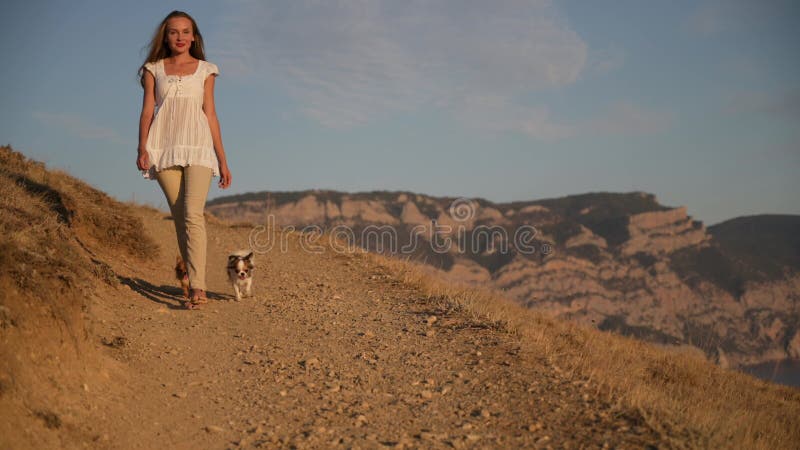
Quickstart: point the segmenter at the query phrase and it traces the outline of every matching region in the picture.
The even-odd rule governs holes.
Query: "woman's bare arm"
[[[205,80],[204,89],[204,93],[203,110],[208,120],[211,132],[213,145],[220,165],[226,162],[226,156],[222,142],[221,133],[219,122],[216,114],[214,98],[214,90],[215,76],[211,75]]]
[[[230,185],[231,180],[231,176],[228,168],[226,156],[222,140],[220,127],[215,108],[214,95],[215,76],[212,75],[207,77],[204,83],[204,93],[203,110],[207,118],[211,132],[214,149],[219,163],[220,175],[220,187],[224,189]]]
[[[149,169],[149,158],[146,149],[146,144],[150,128],[153,120],[155,107],[155,80],[153,74],[146,69],[143,74],[144,80],[144,90],[139,127],[139,137],[137,165],[141,171]]]

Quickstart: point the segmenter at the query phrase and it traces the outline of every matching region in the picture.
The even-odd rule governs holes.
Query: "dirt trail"
[[[109,360],[99,377],[98,386],[85,386],[88,423],[77,425],[78,431],[91,446],[118,448],[384,448],[566,448],[589,447],[639,448],[658,443],[659,436],[634,414],[623,414],[598,399],[594,387],[583,380],[568,379],[560,369],[521,351],[516,337],[423,295],[361,254],[311,253],[300,250],[296,235],[290,238],[288,252],[277,249],[256,256],[255,297],[235,303],[224,273],[225,259],[232,250],[247,248],[249,228],[209,224],[209,304],[197,312],[180,309],[180,293],[171,271],[177,253],[172,222],[165,214],[137,208],[149,235],[153,236],[162,249],[146,267],[98,253],[97,257],[109,264],[124,283],[94,301],[90,313],[93,333]]]

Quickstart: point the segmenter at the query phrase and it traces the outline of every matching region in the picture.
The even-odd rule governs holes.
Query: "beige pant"
[[[186,263],[190,284],[193,289],[206,289],[206,263],[207,241],[204,216],[205,203],[210,187],[212,176],[212,169],[200,166],[175,166],[163,169],[156,174],[157,180],[165,194],[168,202],[175,226],[180,254]]]

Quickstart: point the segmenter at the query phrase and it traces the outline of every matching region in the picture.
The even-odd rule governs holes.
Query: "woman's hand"
[[[219,180],[218,185],[221,189],[226,189],[230,186],[232,179],[231,174],[227,165],[227,163],[223,164],[220,164],[219,168],[220,176]]]
[[[142,171],[146,171],[150,169],[149,155],[146,150],[139,149],[138,154],[137,161],[137,165],[138,169]]]

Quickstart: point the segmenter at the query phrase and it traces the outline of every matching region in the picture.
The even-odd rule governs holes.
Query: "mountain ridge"
[[[271,214],[277,226],[337,228],[344,225],[360,247],[426,262],[453,283],[492,284],[499,291],[508,292],[522,304],[553,312],[558,316],[638,336],[651,336],[654,342],[692,344],[701,348],[710,359],[724,365],[737,366],[800,356],[800,301],[794,293],[800,280],[800,246],[794,242],[800,228],[796,215],[764,215],[757,219],[734,219],[707,229],[702,222],[692,219],[685,208],[660,205],[654,195],[638,191],[626,193],[597,192],[549,199],[495,203],[482,199],[435,197],[401,191],[378,191],[347,193],[330,190],[309,190],[292,192],[256,192],[216,199],[207,205],[210,213],[229,220],[259,225]],[[441,252],[417,245],[412,252],[404,253],[393,250],[414,244],[414,228],[423,227],[422,240],[439,225],[467,231],[483,239],[463,252],[470,242],[453,233],[443,235],[454,240],[456,250]],[[506,243],[492,234],[497,231],[509,242],[516,231],[532,226],[536,231],[534,246],[554,250],[553,254],[495,251]],[[744,222],[768,228],[769,222],[782,221],[788,223],[772,232],[768,247],[762,237],[744,247],[752,238],[741,236]],[[389,246],[373,242],[376,228],[391,226],[396,241]],[[557,298],[547,303],[535,300],[544,297]],[[551,274],[557,265],[561,274]],[[781,300],[770,303],[776,294]],[[452,214],[467,214],[462,219]]]

